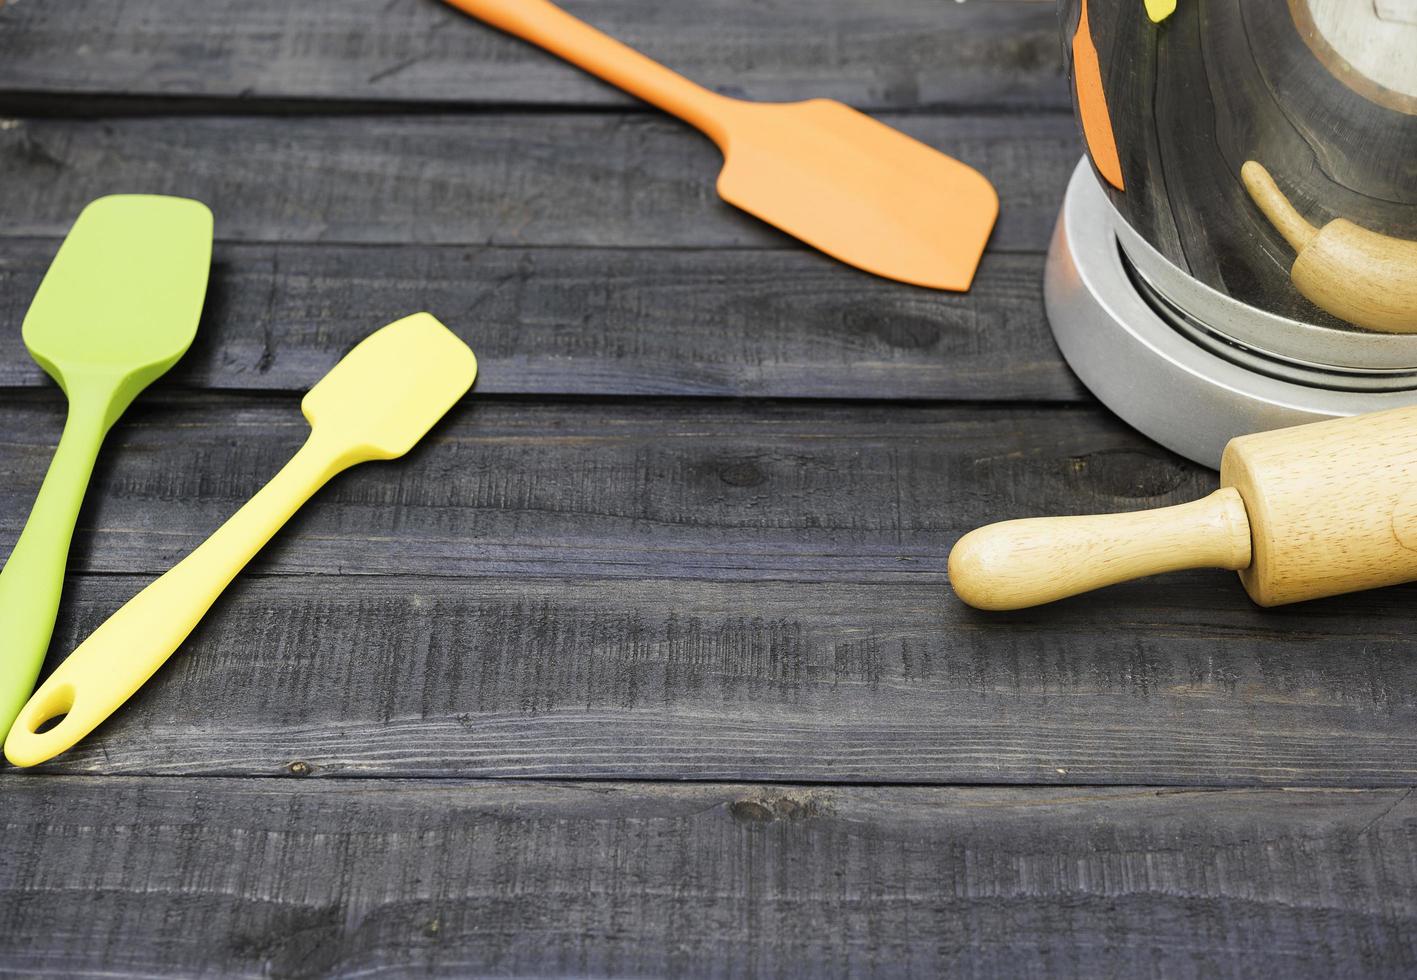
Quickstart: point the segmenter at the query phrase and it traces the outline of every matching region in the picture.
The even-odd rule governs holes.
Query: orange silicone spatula
[[[550,51],[699,128],[717,144],[725,158],[716,188],[725,200],[842,261],[881,276],[923,286],[954,290],[968,289],[998,213],[998,198],[990,182],[974,169],[840,103],[822,99],[786,104],[746,102],[712,93],[571,16],[547,0],[448,0],[453,6]]]

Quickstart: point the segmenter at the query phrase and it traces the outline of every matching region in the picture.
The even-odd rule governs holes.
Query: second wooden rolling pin
[[[1272,606],[1417,580],[1417,406],[1236,437],[1224,449],[1220,490],[1201,500],[1162,509],[1125,514],[1014,520],[977,529],[961,538],[949,556],[949,579],[961,600],[980,609],[1009,610],[1037,605],[1146,575],[1191,568],[1213,567],[1235,570],[1255,603]]]

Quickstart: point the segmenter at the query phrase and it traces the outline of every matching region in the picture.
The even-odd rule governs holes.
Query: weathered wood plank
[[[298,760],[332,772],[859,780],[1410,784],[1417,755],[1417,627],[1410,587],[1269,612],[1251,606],[1231,573],[1197,572],[1129,585],[1022,615],[986,616],[967,610],[945,592],[944,559],[957,534],[987,520],[1027,514],[1161,505],[1205,493],[1215,477],[1153,448],[1099,410],[751,403],[529,403],[474,396],[405,461],[352,470],[320,495],[261,556],[180,657],[97,740],[62,764],[82,771],[269,773]],[[125,599],[197,544],[272,474],[305,435],[292,397],[146,397],[115,430],[80,523],[56,654],[65,653]],[[55,392],[10,397],[0,413],[2,540],[8,550],[45,468],[63,411]]]
[[[1168,977],[1405,977],[1417,969],[1417,802],[1402,790],[1185,792],[608,784],[315,783],[290,780],[36,779],[5,777],[7,860],[0,870],[0,967],[9,972],[102,976],[553,975],[703,977],[771,976]]]
[[[15,2],[0,6],[0,92],[387,101],[456,104],[564,104],[624,107],[634,102],[545,53],[500,34],[433,0],[329,0],[292,4],[284,0],[248,0],[237,7],[217,0],[69,0],[65,3]],[[770,101],[827,96],[870,108],[977,105],[1067,108],[1056,13],[1049,2],[941,4],[936,0],[817,0],[808,7],[719,0],[566,0],[564,7],[700,82],[725,93]]]
[[[169,377],[172,384],[201,388],[303,391],[373,327],[418,309],[428,309],[459,329],[479,353],[481,393],[739,396],[1073,401],[1087,397],[1060,358],[1047,327],[1041,300],[1042,255],[989,255],[969,295],[930,292],[850,272],[806,248],[780,251],[457,248],[452,246],[381,249],[353,246],[230,245],[218,247],[204,320],[195,345]],[[0,330],[0,387],[31,387],[50,383],[24,349],[18,326],[59,243],[54,240],[0,241],[0,324],[15,325]]]
[[[194,116],[108,119],[18,119],[0,123],[0,172],[5,173],[5,194],[0,197],[0,235],[60,237],[86,202],[105,193],[142,191],[198,197],[214,208],[218,238],[235,241],[679,247],[783,248],[791,239],[718,199],[713,184],[721,161],[712,144],[676,121],[656,115],[496,115],[475,116],[395,116],[252,118]],[[1068,115],[1000,116],[886,115],[886,120],[982,170],[994,181],[1004,204],[992,241],[994,250],[1044,250],[1080,144]],[[841,275],[862,278],[867,274],[845,269]]]
[[[985,521],[1034,513],[1135,509],[1199,497],[1214,488],[1214,474],[1163,451],[1095,407],[994,409],[965,406],[660,401],[533,403],[474,394],[403,462],[367,464],[343,475],[295,520],[292,532],[260,562],[279,573],[324,572],[337,568],[366,573],[505,574],[901,581],[942,574],[948,545],[961,533]],[[111,434],[81,525],[86,546],[74,569],[107,572],[158,571],[189,551],[286,462],[309,432],[293,397],[169,396],[149,392]],[[0,444],[8,474],[0,487],[0,548],[14,541],[62,429],[63,399],[52,390],[10,395],[0,407]]]
[[[887,583],[540,577],[490,570],[481,576],[243,576],[183,648],[107,725],[47,768],[76,774],[267,775],[291,771],[333,776],[440,776],[774,780],[813,782],[1409,786],[1417,780],[1417,663],[1413,656],[1413,588],[1267,613],[1250,606],[1233,583],[1196,573],[1014,616],[984,616],[964,609],[932,574]],[[52,664],[148,580],[140,576],[80,576],[70,583],[54,646]]]

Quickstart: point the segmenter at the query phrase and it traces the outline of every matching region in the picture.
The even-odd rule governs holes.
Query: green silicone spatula
[[[59,249],[23,322],[23,339],[32,356],[65,392],[69,405],[64,431],[24,529],[0,574],[0,732],[7,732],[33,690],[55,623],[72,532],[103,437],[136,396],[177,361],[193,342],[207,285],[214,223],[209,208],[197,201],[166,196],[118,195],[96,199],[83,210]]]

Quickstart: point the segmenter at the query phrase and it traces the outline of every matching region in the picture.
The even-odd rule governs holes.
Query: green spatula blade
[[[210,210],[197,200],[153,195],[114,195],[95,200],[83,210],[60,248],[34,298],[23,323],[23,339],[32,356],[68,393],[69,376],[98,377],[117,382],[128,400],[116,399],[116,416],[148,384],[171,367],[184,354],[194,339],[206,289],[212,249],[213,219]]]
[[[198,201],[161,196],[119,195],[95,200],[79,215],[41,284],[23,324],[23,339],[32,356],[66,393],[70,406],[64,431],[29,518],[0,575],[0,733],[6,732],[31,692],[48,647],[58,609],[70,539],[99,448],[106,433],[134,398],[182,356],[194,339],[210,268],[213,222],[210,211]]]

